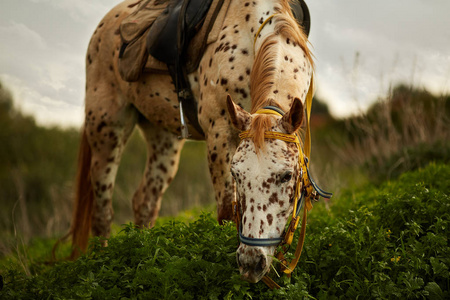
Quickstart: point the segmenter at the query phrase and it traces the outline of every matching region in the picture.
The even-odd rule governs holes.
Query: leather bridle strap
[[[311,80],[305,102],[306,102],[306,122],[307,122],[305,138],[304,145],[305,156],[309,159],[310,159],[311,151],[311,140],[310,123],[310,119],[314,89],[314,82],[313,75],[311,75]]]
[[[277,284],[273,279],[266,275],[264,275],[262,279],[262,280],[269,288],[273,290],[274,289],[279,289],[280,287],[281,286]]]
[[[289,143],[293,143],[297,144],[299,155],[299,168],[300,172],[296,187],[293,212],[292,218],[285,233],[283,238],[256,239],[243,236],[242,232],[240,210],[237,199],[232,204],[234,211],[236,226],[240,241],[245,244],[252,246],[258,246],[291,245],[295,231],[300,220],[299,215],[304,200],[305,202],[300,233],[294,257],[289,264],[285,258],[283,252],[278,252],[276,255],[281,262],[281,268],[282,272],[290,276],[297,265],[302,252],[306,233],[307,212],[312,209],[312,199],[316,199],[319,195],[326,198],[330,198],[332,194],[326,192],[319,188],[310,176],[309,169],[309,159],[311,152],[310,118],[314,85],[312,76],[306,99],[306,128],[305,141],[302,148],[299,138],[296,134],[288,134],[277,132],[264,132],[264,139],[278,139]],[[271,114],[281,116],[285,113],[278,108],[269,106],[255,112],[258,114]],[[266,274],[262,279],[267,286],[272,289],[281,287]],[[252,138],[250,131],[244,131],[239,135],[241,139]],[[300,191],[300,184],[302,187]]]
[[[293,271],[297,265],[302,252],[303,247],[306,233],[307,214],[307,210],[306,206],[304,207],[301,228],[297,245],[296,250],[294,255],[294,259],[292,259],[288,266],[284,265],[282,265],[282,271],[286,274],[290,275]]]
[[[299,170],[300,172],[296,187],[293,212],[292,218],[284,235],[284,237],[274,238],[258,239],[246,237],[242,234],[242,227],[240,221],[240,209],[237,201],[233,201],[234,212],[236,221],[236,225],[240,241],[245,244],[252,246],[264,246],[291,245],[295,231],[297,228],[299,220],[299,214],[303,201],[304,192],[300,190],[300,185],[304,186],[308,179],[309,172],[306,165],[308,161],[305,157],[302,150],[298,136],[294,134],[288,134],[269,131],[264,134],[265,139],[278,139],[290,143],[296,143],[299,153]],[[310,197],[306,197],[306,203],[304,210],[302,221],[302,226],[298,241],[294,259],[288,265],[283,253],[279,252],[277,256],[282,263],[282,271],[289,276],[295,268],[298,263],[303,247],[306,230],[306,218],[307,212],[311,207]],[[266,107],[256,112],[258,114],[271,114],[281,116],[283,115],[278,108]],[[281,288],[273,279],[266,275],[261,279],[270,289]],[[240,139],[251,138],[252,136],[249,131],[245,131],[240,134]]]
[[[281,270],[289,277],[297,265],[302,252],[303,247],[306,233],[307,210],[305,206],[304,210],[300,233],[299,238],[294,256],[294,259],[290,262],[288,266],[284,264],[286,261],[282,252],[279,253],[277,258],[282,262]],[[271,289],[279,289],[280,287],[272,278],[267,275],[263,275],[262,281]]]
[[[259,35],[264,27],[273,17],[277,15],[277,13],[275,13],[271,15],[261,24],[254,37],[253,49],[255,49],[256,41],[258,39]]]

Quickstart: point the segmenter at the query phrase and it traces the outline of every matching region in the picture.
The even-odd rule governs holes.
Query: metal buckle
[[[177,137],[180,139],[186,139],[190,137],[190,136],[187,125],[185,119],[183,110],[182,101],[179,102],[179,106],[181,125],[181,136]],[[183,92],[184,91],[180,91],[179,94],[182,94]]]

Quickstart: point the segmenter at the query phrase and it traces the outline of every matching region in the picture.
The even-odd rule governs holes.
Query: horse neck
[[[277,35],[268,55],[273,64],[273,71],[265,77],[266,81],[260,79],[261,72],[254,63],[252,68],[250,93],[252,101],[251,110],[252,112],[264,106],[274,104],[287,111],[296,97],[304,101],[308,90],[313,69],[308,56],[302,48],[289,41],[289,33],[283,32]],[[254,60],[259,54],[265,41],[275,30],[276,17],[263,26],[255,42],[254,37],[260,28],[263,22],[275,14],[280,14],[280,11],[286,11],[286,7],[289,7],[288,0],[245,0],[231,2],[221,36],[233,34],[236,29],[240,33],[235,35],[239,46],[250,50],[250,59]]]

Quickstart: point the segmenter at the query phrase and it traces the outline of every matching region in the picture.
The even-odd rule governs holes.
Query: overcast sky
[[[450,93],[450,0],[379,0],[375,1],[353,0],[307,0],[312,19],[310,36],[317,67],[316,73],[317,95],[326,101],[336,116],[345,116],[365,108],[379,96],[386,95],[390,85],[402,82],[427,89],[437,95]],[[0,80],[13,94],[18,106],[27,113],[34,115],[40,124],[68,126],[80,126],[83,119],[84,88],[85,84],[84,71],[85,54],[91,34],[105,13],[121,1],[115,0],[0,0]]]

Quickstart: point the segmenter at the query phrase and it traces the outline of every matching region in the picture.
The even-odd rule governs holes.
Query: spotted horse
[[[264,136],[265,132],[293,137],[301,126],[305,100],[312,89],[313,62],[306,34],[294,17],[288,0],[231,0],[217,40],[207,46],[197,69],[188,75],[189,84],[198,106],[197,111],[198,121],[204,136],[188,123],[191,139],[205,139],[210,173],[214,188],[219,223],[233,219],[233,202],[238,204],[241,243],[237,253],[237,259],[243,279],[253,282],[259,281],[268,270],[276,247],[273,243],[258,245],[257,241],[280,239],[289,216],[301,202],[296,200],[297,191],[306,189],[298,180],[307,159],[300,159],[300,144]],[[138,125],[147,144],[148,157],[142,180],[132,199],[135,222],[140,227],[152,227],[158,215],[163,194],[175,176],[184,139],[179,139],[181,130],[178,98],[170,75],[157,73],[144,73],[137,82],[127,82],[121,79],[118,68],[120,41],[118,30],[121,21],[133,12],[135,0],[126,0],[115,7],[106,15],[95,30],[87,50],[86,66],[85,119],[80,146],[75,207],[71,230],[74,257],[86,249],[89,234],[108,238],[113,217],[112,200],[115,178],[123,149],[134,128]],[[266,106],[273,107],[261,111]]]

